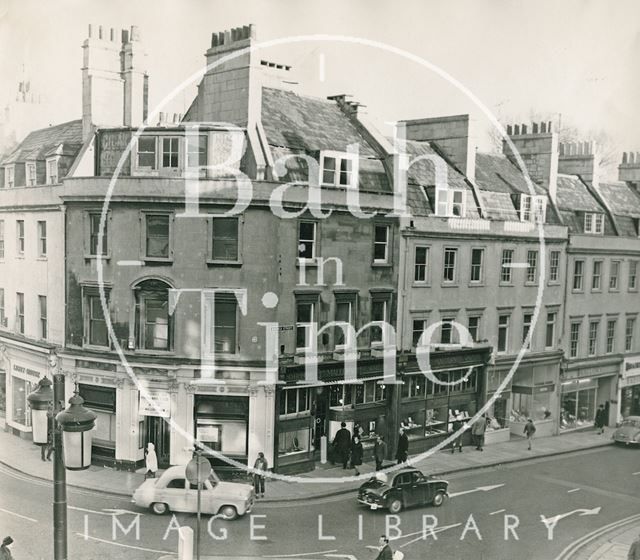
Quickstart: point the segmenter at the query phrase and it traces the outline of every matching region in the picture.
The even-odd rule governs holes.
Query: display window
[[[300,453],[305,453],[310,450],[311,432],[310,428],[299,428],[301,429],[284,430],[279,432],[278,447],[278,452],[279,456],[285,456]]]
[[[565,382],[562,387],[560,429],[566,430],[584,427],[592,425],[595,419],[597,389],[595,384],[588,380],[580,380],[572,382]]]
[[[212,450],[221,452],[226,455],[243,456],[247,455],[248,435],[247,429],[248,423],[248,411],[249,405],[247,397],[217,396],[196,395],[195,422],[196,439],[200,441]]]
[[[23,379],[14,376],[12,379],[12,420],[16,423],[28,427],[31,425],[31,415],[29,412],[29,408],[27,398],[28,394],[33,391],[32,383]]]

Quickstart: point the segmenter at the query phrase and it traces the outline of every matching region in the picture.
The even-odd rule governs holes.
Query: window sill
[[[628,291],[630,293],[637,293],[638,291],[638,289],[636,288],[629,288]]]
[[[560,286],[561,284],[561,282],[557,281],[548,281],[547,284],[549,286]]]
[[[164,258],[160,257],[146,257],[146,256],[141,259],[143,261],[147,264],[173,264],[173,257]]]
[[[471,288],[480,287],[485,287],[485,283],[483,282],[471,282],[467,285]]]
[[[95,351],[112,351],[112,347],[108,346],[93,345],[91,344],[83,343],[82,348],[85,349]]]
[[[208,259],[206,261],[207,266],[219,266],[236,267],[240,267],[244,264],[242,260],[231,261],[233,260]]]
[[[35,260],[40,261],[48,261],[48,257],[46,256],[39,256],[35,258],[37,259]]]
[[[24,260],[25,257],[24,254],[17,254],[16,256],[15,254],[15,259]]]
[[[302,263],[306,268],[317,268],[318,264],[317,263],[317,257],[313,257],[315,258],[297,258],[296,261],[296,267],[300,267]]]
[[[429,288],[431,287],[431,283],[429,282],[413,282],[411,285],[412,288]]]
[[[524,283],[525,287],[536,287],[538,286],[538,282],[536,281],[531,282],[527,281],[526,280],[525,285]]]
[[[175,354],[174,350],[162,350],[140,349],[137,348],[132,350],[126,350],[127,353],[131,353],[137,355],[161,356],[169,356]]]
[[[617,288],[613,289],[611,288],[610,287],[608,291],[611,293],[618,293],[621,291]]]
[[[85,260],[97,260],[100,258],[105,261],[109,261],[111,259],[111,255],[110,254],[99,256],[101,255],[97,255],[85,254],[84,257]]]
[[[500,282],[499,285],[501,287],[514,287],[515,285],[514,283],[510,282],[511,283]]]
[[[456,282],[443,282],[441,285],[442,288],[455,288],[459,287],[458,283]]]
[[[602,293],[602,289],[593,289],[592,287],[591,292],[592,293]]]
[[[372,262],[371,266],[375,268],[390,268],[393,266],[392,263],[386,262],[379,262],[373,261],[375,262]]]
[[[576,294],[584,294],[584,290],[580,289],[573,289],[572,288],[571,293]]]

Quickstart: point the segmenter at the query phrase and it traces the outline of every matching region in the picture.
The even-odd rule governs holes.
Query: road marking
[[[489,486],[483,486],[479,487],[469,490],[449,494],[450,498],[456,497],[467,494],[481,491],[482,492],[486,492],[505,486],[503,482],[502,484],[493,485]]]
[[[120,266],[145,266],[145,262],[144,261],[134,260],[119,260],[121,261],[117,261],[117,265]]]
[[[546,518],[542,513],[540,516],[541,520],[547,527],[554,526],[562,519],[570,516],[576,513],[581,516],[592,515],[596,515],[600,513],[602,507],[597,507],[592,509],[578,509],[562,514],[557,515],[553,517]]]
[[[153,549],[120,543],[113,541],[90,536],[80,533],[74,533],[80,537],[84,540],[88,539],[125,548],[133,549],[143,551],[157,553],[175,555],[175,551],[169,551],[163,550]]]
[[[2,508],[0,508],[0,511],[23,519],[34,523],[38,523],[38,520],[19,514]]]
[[[431,531],[427,532],[423,531],[420,531],[420,536],[399,546],[402,547],[400,548],[407,546],[416,542],[420,540],[426,540],[426,535],[431,534]],[[458,527],[462,525],[462,523],[457,523],[451,525],[433,529],[433,533],[436,534],[447,530],[453,528]]]
[[[349,560],[357,560],[357,557],[353,556],[354,555],[342,554],[325,554],[325,557],[341,558],[345,558]]]
[[[140,516],[144,515],[144,514],[127,510],[117,509],[106,509],[102,511],[97,511],[89,509],[73,506],[68,506],[68,509],[101,515],[110,516],[125,514],[130,514]]]
[[[632,473],[632,475],[640,475],[640,471]]]
[[[495,515],[506,511],[506,509],[501,509],[490,513],[489,515]]]
[[[265,555],[261,558],[296,558],[302,556],[308,556],[318,554],[323,554],[328,555],[328,553],[334,553],[339,551],[336,549],[330,550],[317,552],[301,553],[297,554],[281,555]]]
[[[568,490],[567,493],[571,493],[576,492],[581,490],[580,488],[576,488],[574,489]]]

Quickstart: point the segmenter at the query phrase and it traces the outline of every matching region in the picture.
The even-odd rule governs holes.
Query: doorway
[[[150,442],[154,444],[159,468],[167,468],[170,464],[170,427],[168,421],[162,417],[152,416],[147,416],[145,422],[145,432],[146,436],[145,445]]]

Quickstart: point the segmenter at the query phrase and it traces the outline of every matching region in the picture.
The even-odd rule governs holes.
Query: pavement
[[[471,447],[464,448],[463,452],[439,451],[421,459],[410,458],[410,464],[429,474],[443,475],[573,452],[612,444],[613,427],[601,435],[592,429],[535,439],[532,450],[528,451],[526,440],[514,435],[511,440],[486,446],[482,453]],[[267,480],[267,496],[261,502],[291,502],[331,496],[354,491],[374,470],[373,465],[365,464],[360,467],[361,478],[354,477],[352,470],[344,471],[341,466],[320,465],[313,471],[299,475],[294,479],[282,477],[286,480]],[[67,484],[73,487],[90,489],[117,495],[130,497],[134,490],[144,481],[144,469],[132,473],[101,466],[91,466],[87,471],[67,471]],[[40,448],[33,443],[0,430],[0,463],[24,474],[45,480],[52,480],[52,463],[40,461]]]

